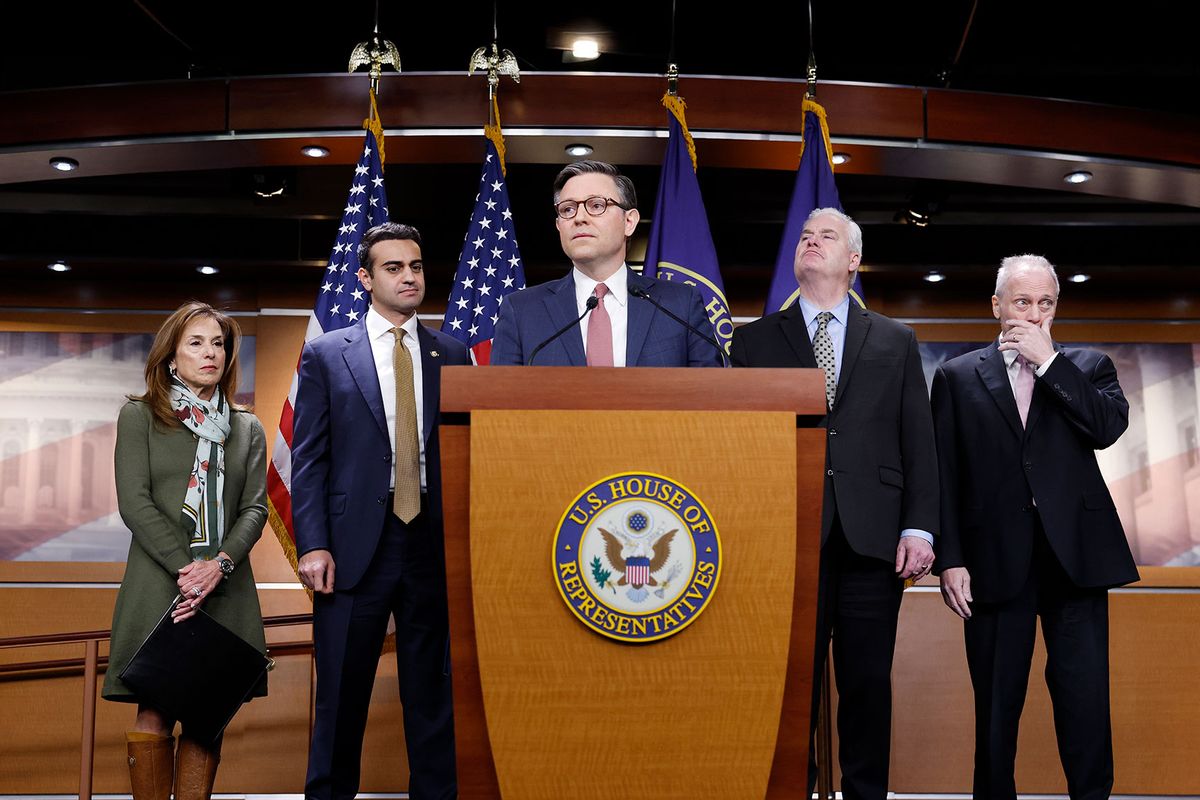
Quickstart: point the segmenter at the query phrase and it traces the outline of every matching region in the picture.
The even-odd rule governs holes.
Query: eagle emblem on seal
[[[605,557],[614,570],[622,574],[616,586],[629,586],[628,595],[636,602],[640,602],[649,591],[645,588],[659,586],[655,574],[664,568],[670,559],[672,542],[678,529],[674,528],[666,532],[639,537],[621,532],[614,533],[602,527],[597,527],[605,543]],[[648,521],[642,512],[634,511],[625,522],[633,533],[644,529]]]

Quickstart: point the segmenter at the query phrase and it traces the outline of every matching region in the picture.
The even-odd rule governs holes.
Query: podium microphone
[[[628,285],[628,292],[633,295],[649,302],[669,317],[712,346],[720,353],[723,367],[729,366],[727,355],[724,349],[713,337],[702,332],[688,322],[665,307],[657,301],[643,288],[632,284]]]
[[[527,362],[526,366],[532,366],[536,355],[546,346],[579,324],[588,313],[597,307],[599,300],[594,294],[587,298],[584,312],[574,321],[565,326],[535,347],[530,356]]]

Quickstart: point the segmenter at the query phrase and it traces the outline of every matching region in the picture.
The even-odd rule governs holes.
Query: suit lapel
[[[845,339],[843,345],[842,360],[834,405],[836,409],[844,394],[871,326],[871,322],[865,310],[857,307],[852,300],[847,315],[847,325]]]
[[[565,277],[551,284],[549,296],[543,301],[549,318],[552,323],[552,332],[561,329],[574,321],[579,315],[576,303],[573,273],[568,273]],[[586,357],[584,352],[581,329],[577,328],[564,333],[559,339],[568,354],[568,366],[586,366]]]
[[[382,402],[382,395],[369,339],[366,333],[365,324],[361,323],[346,330],[344,347],[342,353],[348,369],[373,416],[385,440],[390,440],[386,419]]]
[[[798,366],[802,368],[816,368],[816,361],[802,311],[797,303],[782,312],[779,321],[780,328],[786,341],[795,354],[798,362]]]
[[[639,357],[647,337],[649,328],[656,309],[648,302],[640,299],[635,305],[632,295],[627,293],[627,328],[626,341],[627,345],[626,366],[637,366]],[[627,268],[627,286],[637,286],[650,293],[652,282]]]
[[[422,441],[427,443],[430,438],[438,409],[438,403],[440,396],[440,369],[445,357],[438,347],[435,339],[418,320],[417,328],[422,367],[423,422]]]
[[[1022,438],[1024,434],[1011,384],[1010,384],[1003,354],[999,351],[997,343],[993,342],[991,346],[981,355],[976,370],[998,407],[1001,414],[1017,437]]]

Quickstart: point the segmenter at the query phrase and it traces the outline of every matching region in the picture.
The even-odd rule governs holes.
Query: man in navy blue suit
[[[553,183],[556,224],[563,249],[574,265],[565,277],[506,296],[497,321],[490,363],[494,365],[579,366],[722,366],[721,357],[716,347],[690,331],[638,294],[644,293],[700,331],[711,332],[711,324],[703,310],[700,294],[694,287],[645,277],[631,271],[625,263],[627,243],[640,219],[633,183],[610,163],[580,160],[565,167]],[[594,309],[585,314],[594,296]]]
[[[359,280],[371,296],[371,307],[359,324],[327,333],[307,343],[301,357],[294,418],[292,495],[300,579],[314,594],[314,650],[317,674],[316,706],[305,795],[318,800],[350,800],[358,791],[362,743],[373,684],[390,613],[395,616],[397,666],[410,773],[410,798],[453,798],[456,794],[455,755],[447,641],[448,636],[437,427],[441,367],[471,363],[462,343],[419,324],[416,314],[425,292],[420,234],[410,226],[388,223],[368,230],[359,249]]]

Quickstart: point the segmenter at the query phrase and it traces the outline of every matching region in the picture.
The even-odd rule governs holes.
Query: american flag
[[[503,298],[510,293],[525,288],[524,272],[516,239],[502,161],[489,131],[486,154],[478,193],[468,228],[441,330],[467,344],[475,364],[485,365],[489,363],[495,324]]]
[[[388,221],[388,205],[384,184],[381,159],[375,133],[368,129],[362,154],[357,164],[338,232],[328,264],[323,274],[315,307],[309,319],[305,339],[309,341],[326,332],[356,324],[366,314],[370,297],[358,280],[358,247],[367,229]],[[292,565],[296,568],[295,535],[291,511],[291,453],[293,410],[298,384],[295,374],[281,414],[278,433],[268,474],[269,521]]]

